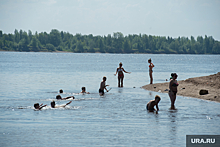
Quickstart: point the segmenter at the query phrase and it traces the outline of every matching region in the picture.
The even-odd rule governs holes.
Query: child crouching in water
[[[159,103],[161,99],[160,96],[156,95],[155,98],[155,100],[152,100],[147,103],[146,109],[150,112],[154,112],[155,111],[154,106],[156,105],[156,109],[158,109],[156,111],[159,111],[158,103]]]

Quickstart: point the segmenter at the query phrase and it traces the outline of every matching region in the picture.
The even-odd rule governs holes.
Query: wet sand
[[[187,97],[200,98],[200,99],[209,100],[213,101],[220,102],[220,72],[219,72],[216,74],[207,76],[191,78],[185,80],[179,81],[177,82],[179,83],[177,95],[179,95]],[[146,85],[141,88],[151,91],[161,92],[164,93],[168,93],[169,87],[169,81],[168,81],[164,83],[159,83]],[[198,94],[201,89],[208,90],[208,94],[202,95]]]

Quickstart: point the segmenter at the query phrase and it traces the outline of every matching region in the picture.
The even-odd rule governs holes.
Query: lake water
[[[167,94],[148,91],[140,88],[140,87],[149,83],[148,66],[147,60],[151,58],[155,66],[153,75],[154,77],[154,83],[161,83],[170,77],[170,73],[175,72],[179,75],[177,80],[182,80],[193,77],[204,76],[219,72],[220,66],[220,55],[176,55],[134,54],[98,54],[54,53],[36,53],[14,52],[0,52],[0,147],[11,146],[73,146],[178,146],[185,147],[186,135],[220,135],[220,103],[180,96],[177,96],[176,106],[178,110],[169,110],[170,104],[169,98]],[[48,106],[39,111],[34,111],[34,103],[41,103],[49,105],[55,99],[59,89],[64,89],[63,97],[74,95],[76,99],[72,103],[65,108],[52,109]],[[119,62],[123,62],[123,66],[125,70],[131,72],[131,74],[125,74],[124,84],[124,88],[117,88],[117,78],[114,74],[118,66]],[[156,114],[147,112],[146,107],[147,102],[153,99],[157,94],[161,96],[162,100],[159,104],[160,111]],[[107,84],[112,88],[110,92],[106,93],[104,97],[100,97],[98,93],[99,86],[103,76],[107,77]],[[92,94],[82,95],[78,94],[83,86]],[[70,101],[56,101],[57,105],[65,104]]]

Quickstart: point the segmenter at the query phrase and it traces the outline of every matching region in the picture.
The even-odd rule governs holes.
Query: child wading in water
[[[107,79],[104,75],[103,80],[100,85],[99,93],[100,95],[104,95],[104,89],[108,92],[107,88],[105,87],[110,85],[105,85],[105,83]]]
[[[149,72],[150,80],[150,84],[153,84],[153,75],[152,77],[153,70],[152,70],[154,66],[154,65],[151,61],[151,57],[148,61],[149,65],[150,63],[149,68]]]
[[[122,64],[123,65],[120,61],[119,66],[116,70],[116,71],[115,75],[114,73],[115,77],[118,72],[118,87],[123,87],[123,80],[124,76],[123,72],[131,74],[130,73],[132,72],[128,72],[123,69],[125,68],[122,68]]]
[[[147,103],[146,109],[150,112],[159,111],[158,103],[159,103],[161,99],[160,96],[156,95],[155,98],[155,100],[152,100]],[[154,107],[155,105],[157,110],[154,109]]]

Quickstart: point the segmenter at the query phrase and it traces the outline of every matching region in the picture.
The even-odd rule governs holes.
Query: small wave
[[[65,106],[65,104],[60,104],[62,105],[57,105],[56,104],[57,108],[52,108],[51,106],[47,106],[41,109],[42,110],[63,110],[67,109],[74,110],[82,108],[82,106],[67,106],[69,105]],[[33,109],[35,110],[34,107]]]
[[[78,98],[73,100],[78,101],[91,100],[96,100],[100,98]]]
[[[213,119],[211,117],[207,116],[205,117],[210,120],[211,119]]]

